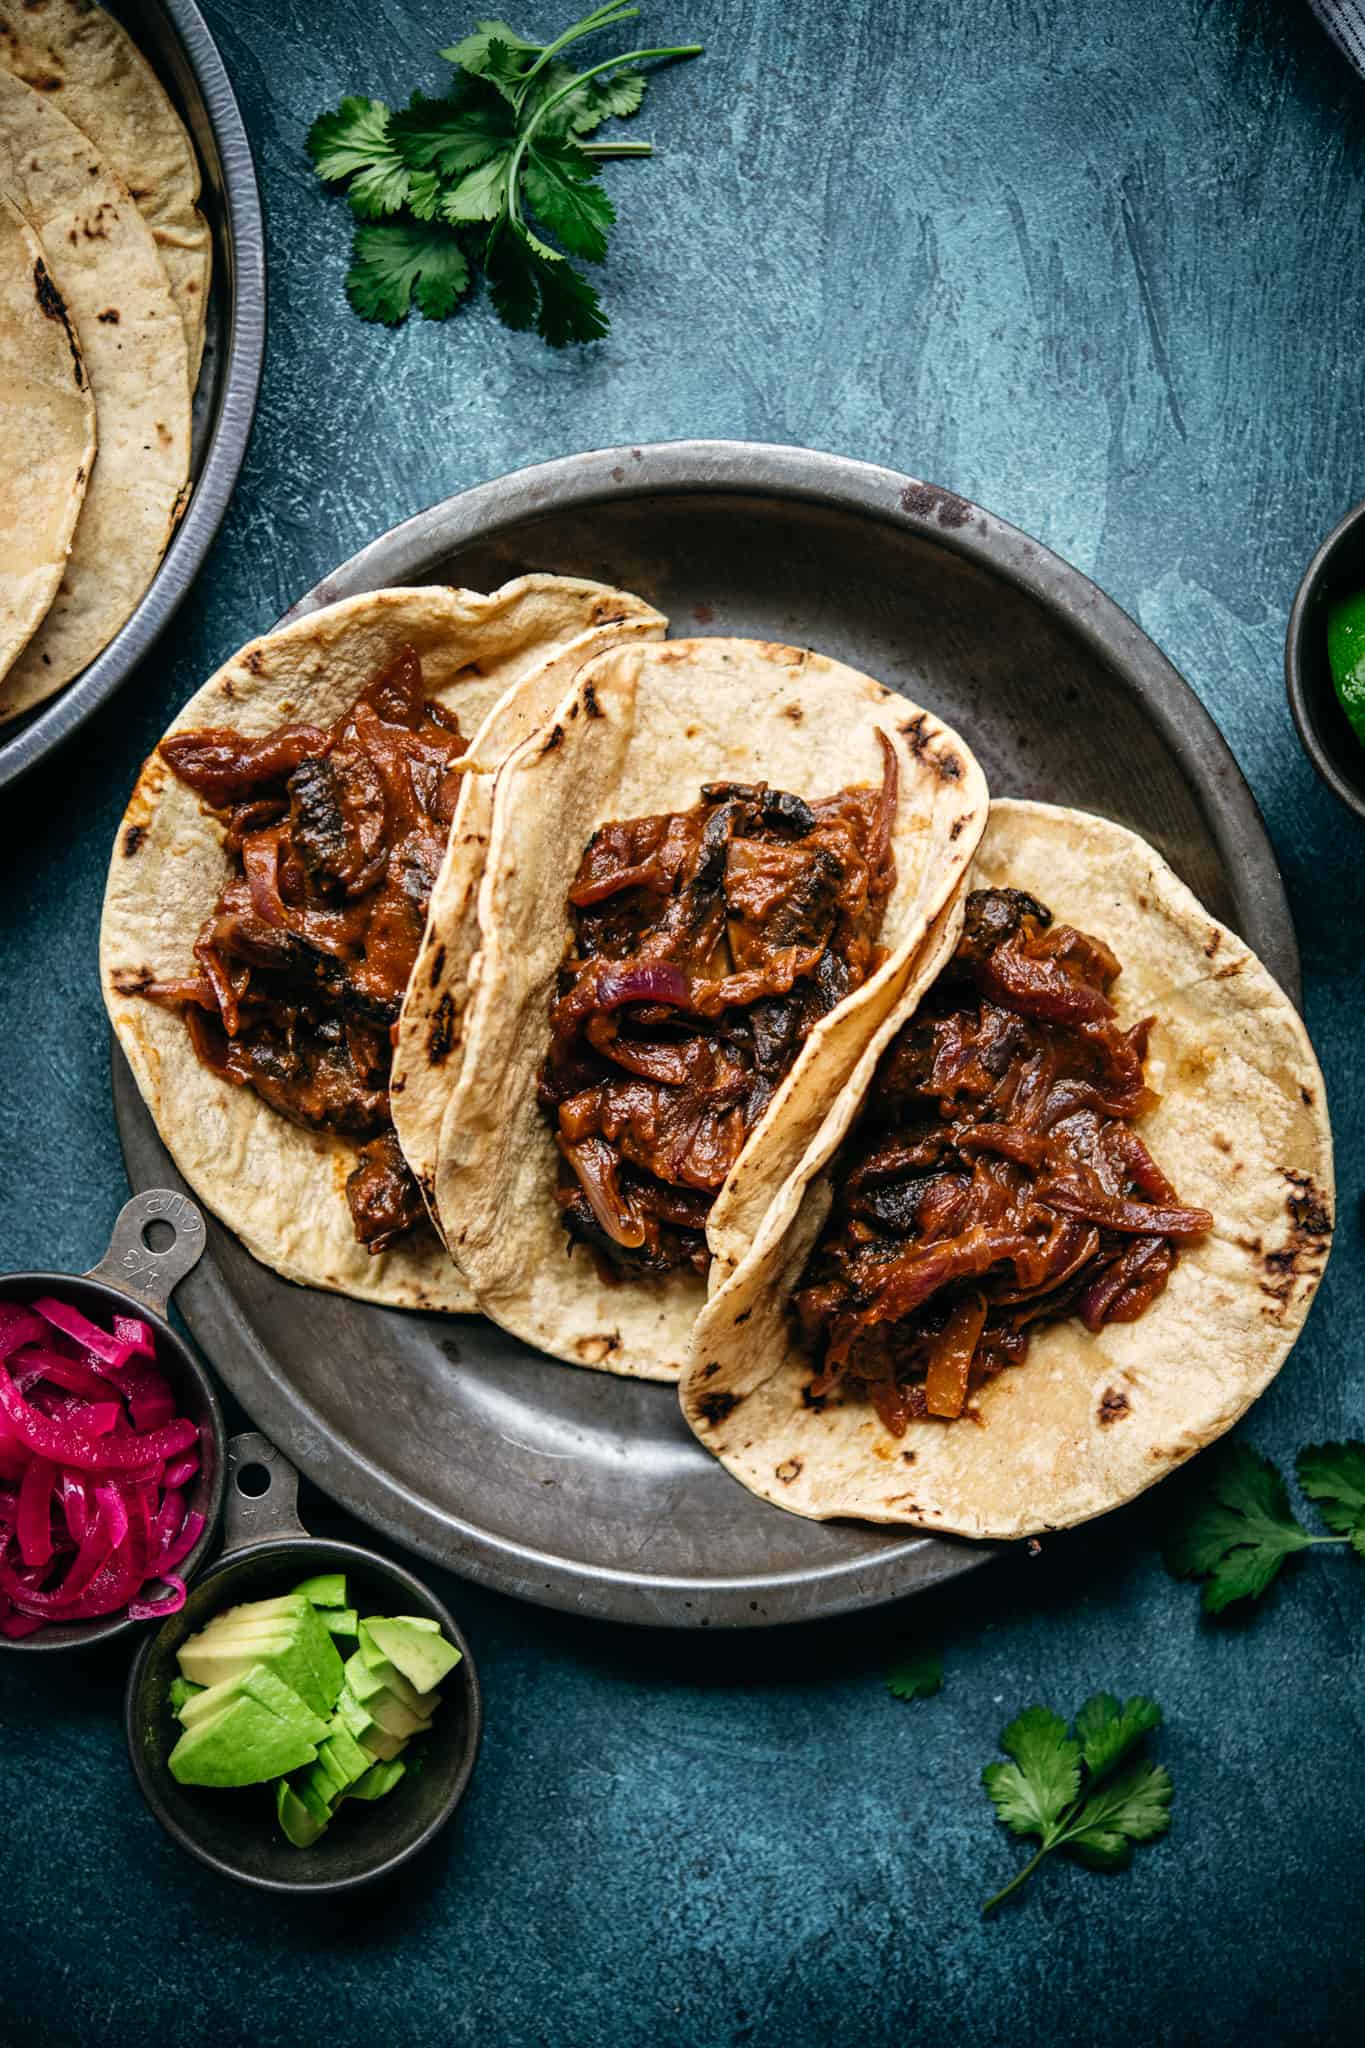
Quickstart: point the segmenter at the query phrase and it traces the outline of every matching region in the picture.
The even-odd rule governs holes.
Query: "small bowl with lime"
[[[1365,500],[1346,514],[1317,549],[1299,586],[1290,615],[1285,647],[1285,677],[1290,709],[1304,749],[1324,783],[1358,816],[1365,819]]]
[[[248,1432],[228,1443],[224,1550],[177,1614],[143,1645],[131,1669],[126,1698],[126,1729],[135,1776],[150,1808],[177,1843],[218,1872],[259,1890],[331,1895],[386,1877],[426,1847],[451,1817],[473,1773],[482,1727],[481,1693],[468,1645],[444,1605],[407,1569],[360,1546],[310,1537],[297,1518],[297,1473],[266,1438]]]

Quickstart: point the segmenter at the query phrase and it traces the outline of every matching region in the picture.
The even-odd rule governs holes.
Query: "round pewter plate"
[[[1099,811],[1146,834],[1215,913],[1246,938],[1297,1000],[1298,952],[1275,860],[1250,792],[1214,724],[1152,642],[1089,581],[1032,540],[948,491],[881,469],[809,451],[749,444],[691,442],[595,452],[527,470],[453,498],[386,534],[307,595],[296,612],[383,585],[438,581],[488,588],[532,568],[594,577],[632,589],[670,615],[674,635],[737,634],[802,644],[843,659],[936,708],[977,750],[995,793],[1037,797]],[[310,1477],[375,1530],[504,1593],[601,1618],[669,1626],[742,1626],[806,1620],[894,1599],[971,1568],[991,1549],[910,1531],[801,1520],[750,1496],[690,1438],[671,1389],[578,1370],[546,1359],[481,1319],[408,1315],[296,1288],[256,1263],[227,1231],[210,1224],[208,1251],[177,1297],[190,1328],[256,1421]],[[132,1185],[174,1185],[174,1172],[117,1050],[113,1088]]]

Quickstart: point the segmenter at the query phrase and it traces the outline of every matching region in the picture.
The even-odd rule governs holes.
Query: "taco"
[[[799,1167],[775,1197],[752,1248],[700,1315],[681,1399],[693,1431],[749,1489],[804,1516],[853,1516],[987,1538],[1013,1538],[1079,1522],[1128,1500],[1230,1427],[1277,1372],[1299,1331],[1328,1258],[1333,1202],[1331,1139],[1322,1080],[1296,1009],[1245,945],[1207,912],[1154,851],[1127,829],[1072,810],[1009,800],[995,804],[969,882],[961,939],[933,987],[889,1016]]]
[[[95,408],[76,335],[48,270],[42,245],[17,210],[0,195],[0,448],[8,487],[0,503],[0,680],[4,677],[47,612],[62,577],[95,455]]]
[[[163,1139],[192,1188],[262,1261],[297,1281],[396,1306],[467,1310],[470,1297],[429,1223],[392,1129],[390,1086],[391,1036],[424,927],[430,892],[467,790],[497,762],[483,747],[483,726],[520,688],[564,690],[581,664],[624,635],[664,631],[665,621],[635,597],[589,582],[532,574],[487,595],[437,587],[376,591],[309,614],[244,647],[191,699],[143,770],[114,844],[101,931],[101,975],[110,1018]]]
[[[950,907],[986,819],[985,781],[964,744],[930,715],[844,665],[790,647],[717,638],[613,650],[582,671],[545,730],[521,745],[498,776],[464,1012],[445,1016],[413,977],[401,1064],[439,1063],[457,1038],[437,1149],[434,1206],[449,1248],[485,1312],[528,1342],[569,1361],[645,1378],[677,1379],[716,1247],[730,1257],[805,1150],[866,1041],[904,991],[936,921]],[[438,902],[428,939],[447,938]]]

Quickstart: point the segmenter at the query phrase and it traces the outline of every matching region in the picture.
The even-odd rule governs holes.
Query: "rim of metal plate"
[[[7,737],[0,729],[0,789],[15,781],[66,740],[122,686],[168,626],[188,592],[220,527],[245,456],[257,405],[266,342],[266,255],[262,203],[248,136],[226,68],[201,13],[192,0],[159,0],[159,11],[169,20],[194,78],[217,155],[221,183],[222,231],[215,236],[214,259],[226,272],[228,308],[223,358],[204,457],[186,510],[152,582],[124,626],[80,675]]]
[[[1079,636],[1135,695],[1174,753],[1198,758],[1219,799],[1205,818],[1222,860],[1239,878],[1248,938],[1297,1000],[1300,976],[1292,923],[1275,859],[1254,799],[1217,727],[1182,678],[1133,620],[1078,571],[1017,529],[946,489],[888,469],[814,451],[763,444],[693,441],[601,450],[525,469],[435,505],[375,541],[318,584],[286,615],[291,618],[376,587],[429,580],[431,563],[533,521],[540,515],[658,493],[737,494],[839,510],[925,537],[1017,585]],[[420,1554],[506,1594],[597,1618],[660,1625],[755,1625],[801,1621],[875,1605],[940,1582],[998,1555],[998,1549],[909,1531],[904,1542],[828,1566],[733,1576],[662,1576],[551,1555],[442,1513],[436,1534],[430,1506],[342,1438],[282,1379],[264,1342],[225,1285],[213,1253],[211,1222],[209,1253],[181,1293],[183,1312],[254,1419],[306,1474],[366,1523]],[[114,1094],[119,1127],[133,1182],[175,1179],[120,1052],[114,1048]]]

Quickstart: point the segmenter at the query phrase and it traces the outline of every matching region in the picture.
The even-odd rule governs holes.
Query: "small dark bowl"
[[[1322,780],[1359,817],[1365,820],[1365,744],[1357,737],[1336,696],[1328,663],[1326,636],[1327,609],[1334,600],[1365,589],[1365,504],[1365,500],[1348,512],[1317,549],[1299,586],[1289,618],[1285,651],[1286,688],[1293,718],[1303,747]]]
[[[163,1371],[175,1394],[177,1413],[194,1421],[200,1430],[200,1467],[188,1498],[189,1509],[203,1514],[205,1525],[197,1543],[174,1571],[188,1583],[214,1545],[225,1491],[226,1440],[220,1404],[206,1372],[189,1347],[170,1327],[163,1314],[173,1287],[198,1259],[204,1244],[203,1218],[189,1199],[171,1190],[149,1190],[128,1202],[117,1219],[106,1259],[88,1275],[43,1272],[0,1275],[0,1300],[25,1302],[51,1294],[108,1328],[115,1313],[140,1317],[152,1330],[158,1367]],[[47,1626],[30,1636],[0,1639],[0,1650],[35,1653],[85,1648],[151,1625],[122,1611],[107,1618]],[[158,1223],[171,1231],[171,1243],[159,1249],[147,1243],[144,1233]]]
[[[130,1754],[138,1784],[153,1813],[178,1844],[211,1868],[254,1889],[307,1895],[334,1894],[384,1878],[429,1845],[459,1805],[474,1766],[482,1731],[481,1694],[469,1647],[446,1608],[408,1570],[358,1546],[311,1538],[294,1519],[297,1474],[265,1439],[253,1434],[233,1438],[228,1450],[227,1551],[195,1586],[184,1609],[141,1646],[129,1676],[125,1713]],[[412,1745],[409,1771],[389,1795],[373,1804],[346,1802],[320,1840],[305,1850],[289,1844],[278,1829],[270,1784],[228,1789],[182,1786],[172,1777],[166,1761],[181,1729],[167,1702],[179,1646],[225,1606],[286,1593],[303,1578],[330,1571],[346,1572],[351,1604],[368,1613],[414,1613],[432,1618],[463,1655],[440,1689],[443,1697],[429,1732]],[[265,1492],[252,1495],[240,1485],[255,1472],[264,1475]]]

